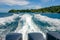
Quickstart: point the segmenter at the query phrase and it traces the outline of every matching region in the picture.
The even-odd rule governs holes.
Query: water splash
[[[14,21],[15,19],[15,18],[19,17],[21,19],[18,21],[18,25],[15,31],[17,33],[22,33],[23,35],[23,40],[28,40],[28,33],[29,33],[33,32],[31,33],[37,32],[42,34],[44,38],[46,38],[46,34],[44,33],[45,29],[44,32],[42,29],[44,29],[44,27],[41,29],[41,25],[39,29],[39,26],[37,24],[36,25],[33,19],[33,17],[37,20],[42,22],[43,23],[47,23],[51,26],[46,26],[45,28],[48,32],[48,30],[51,31],[56,31],[56,30],[60,31],[60,26],[59,28],[60,24],[60,19],[56,19],[47,17],[48,16],[43,16],[40,14],[32,14],[34,15],[26,14],[21,15],[17,14],[19,15],[14,14],[14,16],[4,18],[2,19],[6,21],[2,21],[0,24],[1,25],[5,25],[6,23],[10,23]],[[12,28],[5,31],[6,34],[9,33]],[[2,20],[1,18],[0,21]],[[5,20],[8,19],[7,21]],[[11,19],[11,17],[12,17],[12,18]],[[3,33],[4,33],[4,32],[3,31]]]
[[[33,22],[32,17],[34,17],[29,14],[25,14],[23,15],[22,15],[20,20],[17,28],[15,32],[20,33],[24,34],[23,35],[23,40],[28,40],[28,33],[35,32],[41,33],[44,37],[45,39],[46,37],[46,35],[39,29],[41,28],[37,28],[39,27]],[[23,21],[24,25],[23,23],[23,26],[21,26],[21,22],[20,21]]]
[[[13,28],[12,28],[8,26],[7,25],[7,24],[11,24],[13,22],[17,20],[14,20],[20,16],[16,14],[12,14],[14,15],[8,17],[0,18],[0,38],[1,36],[2,40],[5,40],[6,34],[10,33]],[[2,27],[4,27],[5,26],[7,27],[3,29]],[[1,28],[2,28],[2,29],[1,30]]]
[[[19,15],[15,14],[13,14],[13,15],[8,17],[0,18],[0,25],[6,25],[6,23],[9,23],[14,22],[16,18],[18,18]]]
[[[60,19],[56,19],[47,17],[48,16],[43,16],[40,14],[35,14],[34,17],[38,20],[44,23],[47,23],[51,26],[49,26],[44,27],[50,31],[60,31]]]

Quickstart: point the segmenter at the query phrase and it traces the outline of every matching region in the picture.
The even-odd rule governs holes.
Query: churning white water
[[[8,24],[16,20],[15,19],[19,17],[20,18],[18,22],[18,25],[15,31],[16,33],[22,33],[23,36],[22,37],[23,37],[23,40],[28,40],[28,33],[34,33],[34,32],[41,33],[45,39],[46,38],[46,34],[44,33],[44,31],[41,30],[41,28],[40,28],[41,26],[39,27],[37,24],[35,24],[34,20],[33,20],[33,17],[39,21],[43,22],[43,23],[48,23],[50,26],[47,26],[45,27],[45,30],[47,30],[48,31],[49,30],[49,31],[56,31],[57,30],[57,31],[60,31],[60,19],[54,19],[54,18],[50,18],[46,16],[44,16],[40,14],[33,14],[32,16],[31,14],[23,14],[23,15],[20,15],[20,14],[15,14],[9,17],[5,17],[5,18],[0,18],[0,20],[1,22],[0,22],[0,25],[6,25],[7,22]],[[5,33],[3,32],[5,36],[5,34],[9,33],[11,29],[13,28],[7,29]],[[6,20],[8,20],[6,21]],[[47,30],[47,29],[49,29]],[[13,26],[14,26],[14,25]],[[43,27],[44,28],[44,27]],[[4,30],[3,31],[4,31]]]
[[[43,16],[40,14],[35,14],[34,17],[38,20],[45,23],[47,23],[51,26],[47,26],[46,29],[48,29],[50,31],[60,31],[60,19],[56,19],[47,17],[48,16]]]
[[[28,40],[28,33],[32,33],[30,32],[34,33],[33,32],[41,33],[45,39],[46,37],[46,33],[45,35],[44,31],[40,30],[42,29],[38,27],[39,26],[35,24],[32,18],[33,16],[33,15],[27,14],[25,14],[21,16],[20,15],[21,19],[19,21],[17,29],[14,31],[17,33],[22,33],[23,35],[23,40]],[[34,17],[35,18],[40,21],[45,23],[45,22],[49,24],[50,26],[51,27],[47,26],[46,25],[46,29],[49,29],[46,31],[50,30],[48,31],[53,31],[60,30],[60,26],[59,28],[60,24],[60,19],[56,19],[47,17],[48,16],[43,16],[40,14],[34,14]],[[21,23],[22,23],[22,24],[21,25]]]
[[[23,15],[22,15],[20,20],[19,21],[19,23],[17,28],[15,32],[18,33],[22,33],[23,37],[23,40],[28,40],[28,33],[32,33],[30,32],[34,33],[32,32],[37,32],[42,34],[44,38],[46,37],[44,33],[39,29],[41,28],[37,28],[39,27],[33,22],[32,17],[34,17],[29,14],[25,14]],[[20,21],[24,21],[22,22],[24,23],[23,26],[21,26],[21,22]]]

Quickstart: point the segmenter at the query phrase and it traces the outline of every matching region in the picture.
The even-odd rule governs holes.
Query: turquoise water
[[[0,18],[3,17],[7,17],[12,15],[14,13],[0,13]]]
[[[42,14],[42,15],[47,16],[51,18],[55,18],[60,19],[60,14],[56,13],[50,13],[48,14],[47,12],[46,14]]]
[[[12,30],[13,32],[16,28],[18,24],[18,19],[20,18],[16,18],[15,21],[11,22],[12,23],[7,23],[4,25],[0,23],[0,29],[11,29],[12,28],[11,32]],[[5,20],[4,18],[9,17],[13,15],[13,13],[0,13],[0,19],[3,18]],[[2,19],[0,22],[3,21]]]
[[[32,22],[33,23],[34,22],[34,24],[32,26],[36,26],[39,27],[43,32],[46,32],[46,31],[56,31],[59,32],[60,31],[60,14],[57,13],[19,13],[19,14],[14,14],[14,13],[0,13],[0,36],[2,36],[2,35],[6,35],[7,33],[14,32],[17,29],[17,27],[23,27],[26,21],[28,22],[28,24]],[[18,26],[19,22],[22,24],[20,26]],[[28,22],[29,19],[32,19],[32,21]],[[32,18],[29,17],[32,16]],[[31,25],[28,25],[28,26],[31,26]],[[20,29],[18,30],[19,31]],[[21,20],[19,21],[19,20]],[[34,21],[32,22],[32,21]],[[27,20],[26,19],[27,19]],[[35,24],[35,25],[34,25]]]
[[[18,22],[20,18],[16,18],[14,22],[11,22],[11,23],[6,23],[5,25],[2,25],[0,24],[0,29],[11,29],[11,31],[14,31],[17,27],[18,26]],[[33,16],[32,19],[36,25],[38,25],[41,29],[44,29],[44,27],[47,27],[48,26],[48,27],[51,27],[52,25],[50,25],[50,23],[44,21],[44,22],[35,18]],[[60,14],[57,13],[37,13],[43,16],[49,17],[48,18],[52,18],[52,19],[60,19]],[[13,13],[0,13],[0,18],[8,17],[13,15]],[[29,14],[31,15],[34,16],[34,14],[36,14],[36,13],[20,13],[18,15],[22,14],[20,15]],[[21,21],[22,24],[22,27],[24,22]],[[49,20],[52,21],[52,20]],[[46,18],[45,19],[46,19]],[[3,20],[2,20],[3,21]],[[12,28],[12,29],[11,29]]]
[[[37,13],[45,16],[47,16],[52,18],[56,18],[60,19],[60,13]],[[13,13],[0,13],[0,18],[3,17],[7,17],[13,15]],[[30,14],[35,14],[33,13],[27,13]],[[24,14],[26,13],[22,13],[20,14]]]
[[[50,18],[56,19],[60,19],[60,14],[56,13],[37,13],[40,14],[43,16],[46,16]],[[47,26],[51,26],[47,23],[44,23],[33,18],[34,22],[39,25],[44,26],[49,25]],[[13,13],[0,13],[0,18],[8,17],[13,15]],[[12,22],[11,24],[5,24],[8,26],[10,25],[10,27],[12,23],[13,25],[16,26],[19,24],[17,22],[19,21],[14,21],[16,22]],[[6,26],[2,25],[1,24],[0,29],[3,28],[1,29],[6,28],[8,28]],[[36,13],[27,13],[32,15]],[[18,14],[22,14],[22,15],[26,13],[20,13]]]

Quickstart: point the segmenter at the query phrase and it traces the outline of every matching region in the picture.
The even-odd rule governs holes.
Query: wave
[[[14,22],[16,18],[19,18],[19,20],[18,20],[18,25],[15,31],[14,31],[15,33],[22,33],[23,34],[23,40],[27,40],[28,39],[28,33],[34,33],[34,32],[37,32],[42,34],[44,38],[46,38],[46,34],[43,32],[47,30],[47,33],[48,31],[60,31],[60,27],[59,26],[60,26],[60,19],[50,18],[50,17],[44,16],[40,14],[33,14],[32,16],[31,14],[23,14],[23,15],[20,15],[20,14],[13,14],[12,16],[6,17],[5,18],[0,18],[0,21],[2,21],[0,22],[0,25],[6,25],[7,22],[9,25],[11,22]],[[42,26],[39,23],[40,27],[34,22],[34,20],[36,21],[36,20],[43,23],[41,23],[45,25],[45,27],[43,25]],[[3,32],[7,33],[10,32],[10,31],[12,28],[5,31],[3,30]],[[41,29],[42,26],[44,27]],[[45,25],[45,24],[48,24],[48,25]],[[35,19],[34,18],[35,18]],[[33,20],[34,19],[34,20]],[[14,26],[14,25],[13,25]]]
[[[19,19],[19,15],[17,14],[13,14],[12,16],[0,18],[0,36],[3,37],[3,40],[4,40],[5,35],[6,37],[6,34],[10,33],[14,26],[13,22],[14,23],[15,22],[18,17]],[[13,26],[11,26],[12,24]],[[6,25],[6,29],[5,27]],[[10,24],[11,24],[11,25],[10,26]]]
[[[48,26],[45,26],[45,30],[46,29],[49,31],[60,31],[60,19],[51,18],[46,16],[42,16],[41,14],[35,14],[34,17],[35,18],[40,21],[44,23],[47,23],[51,26],[46,25]]]
[[[17,33],[22,33],[23,35],[23,40],[27,40],[28,39],[28,35],[27,37],[28,33],[29,33],[33,32],[31,33],[37,32],[42,34],[45,39],[46,36],[43,31],[41,31],[39,27],[33,22],[32,18],[33,16],[29,14],[24,14],[23,16],[22,14],[20,21],[19,21],[17,29],[14,31]],[[21,21],[23,21],[23,26],[21,26]]]
[[[5,25],[6,23],[10,23],[14,21],[16,20],[14,19],[18,18],[18,15],[17,14],[13,14],[13,15],[8,17],[0,18],[0,25]]]

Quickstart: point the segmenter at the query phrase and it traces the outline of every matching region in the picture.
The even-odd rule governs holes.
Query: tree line
[[[41,13],[49,12],[56,13],[60,13],[60,6],[50,6],[52,7],[48,7],[39,9],[29,9],[21,10],[17,10],[13,9],[9,10],[9,13],[13,13],[24,12],[24,13],[27,12],[34,12],[32,13],[37,12],[43,12]]]

